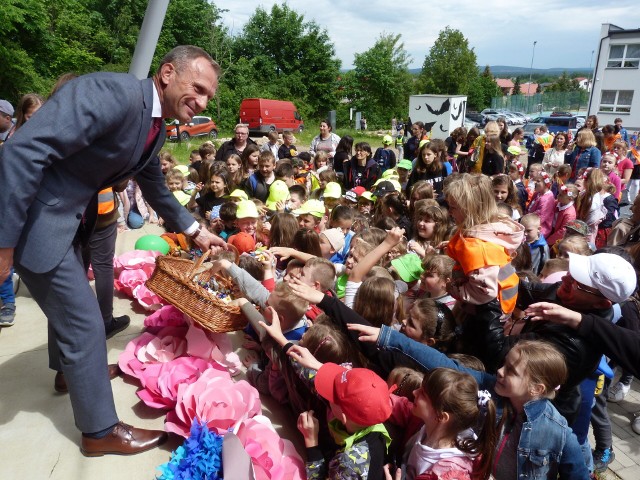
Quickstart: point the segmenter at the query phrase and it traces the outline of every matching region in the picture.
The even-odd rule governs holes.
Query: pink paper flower
[[[143,284],[142,284],[135,287],[133,291],[133,296],[138,302],[141,306],[147,310],[154,311],[159,310],[166,303],[162,298],[151,291]]]
[[[134,293],[135,288],[143,284],[149,278],[146,272],[142,270],[123,270],[114,282],[114,287],[119,291],[125,294],[131,298],[134,298]]]
[[[304,462],[291,442],[280,437],[273,427],[269,418],[260,415],[245,420],[240,424],[237,434],[247,452],[251,457],[254,469],[256,480],[293,480],[306,478]]]
[[[189,328],[186,335],[187,345],[187,350],[189,355],[209,360],[213,360],[229,370],[229,373],[233,376],[240,373],[241,363],[240,359],[233,349],[230,337],[225,333],[215,333],[204,330],[190,320]]]
[[[122,270],[133,270],[144,269],[149,275],[155,267],[155,257],[162,255],[160,252],[139,250],[132,250],[114,258],[114,266],[115,274],[119,275]]]
[[[166,305],[145,318],[144,325],[147,329],[147,331],[156,331],[167,326],[181,326],[186,325],[185,315],[173,305]]]
[[[156,334],[146,332],[129,342],[119,357],[119,366],[124,373],[132,376],[141,379],[143,373],[150,365],[169,361],[186,354],[186,342],[184,337],[188,328],[184,327],[165,327]]]
[[[181,384],[190,384],[194,382],[201,376],[203,372],[211,368],[222,370],[224,368],[212,362],[194,357],[179,357],[169,362],[149,365],[142,373],[140,378],[143,388],[136,393],[146,405],[155,408],[171,410],[176,404],[178,389]]]
[[[222,435],[240,421],[261,414],[261,404],[257,390],[245,381],[234,382],[226,371],[214,369],[207,369],[197,381],[191,384],[179,384],[176,406],[173,411],[168,412],[165,425],[166,431],[175,433],[184,437],[188,437],[193,419],[197,418],[206,423],[209,429]]]

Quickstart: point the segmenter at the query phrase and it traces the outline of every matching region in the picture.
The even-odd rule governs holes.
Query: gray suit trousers
[[[70,246],[61,263],[49,272],[37,274],[19,265],[14,266],[32,295],[48,319],[48,327],[55,340],[55,345],[50,345],[50,349],[58,349],[60,366],[67,382],[76,425],[82,433],[91,433],[101,431],[118,422],[107,366],[107,355],[104,324],[96,297],[88,282],[79,249]]]

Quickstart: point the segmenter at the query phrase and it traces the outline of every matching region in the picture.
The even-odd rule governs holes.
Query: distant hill
[[[494,76],[503,77],[518,76],[529,75],[530,73],[554,76],[559,76],[565,71],[570,74],[575,73],[584,73],[586,77],[589,75],[590,71],[588,67],[580,68],[560,68],[538,69],[535,68],[532,70],[526,67],[506,66],[496,65],[494,66],[490,66],[491,71]],[[408,69],[411,74],[417,75],[421,73],[421,68]],[[483,73],[485,66],[478,66],[478,70]]]

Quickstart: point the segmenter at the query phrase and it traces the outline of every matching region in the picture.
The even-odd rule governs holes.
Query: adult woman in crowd
[[[578,133],[585,129],[591,130],[594,135],[598,149],[602,152],[603,147],[604,149],[603,135],[599,127],[598,119],[596,115],[589,115],[586,120],[585,124],[578,131]]]
[[[563,132],[559,132],[555,137],[550,148],[545,152],[542,163],[545,170],[550,176],[554,176],[559,167],[564,163],[565,155],[567,151],[567,135]]]
[[[320,121],[320,132],[312,141],[308,152],[313,156],[320,151],[325,151],[330,159],[333,159],[338,145],[340,141],[340,137],[332,132],[332,128],[330,124],[327,120]]]
[[[341,176],[344,168],[344,163],[349,161],[353,153],[353,138],[348,135],[344,135],[340,140],[336,148],[334,157],[333,158],[333,170]]]
[[[505,145],[509,145],[510,140],[511,142],[512,136],[509,130],[507,121],[504,116],[500,116],[496,121],[500,130],[500,134],[499,135],[501,144]]]
[[[596,137],[590,129],[583,129],[578,132],[573,150],[568,154],[567,163],[572,165],[571,181],[575,181],[581,168],[593,167],[597,168],[600,166],[601,152],[597,147]]]

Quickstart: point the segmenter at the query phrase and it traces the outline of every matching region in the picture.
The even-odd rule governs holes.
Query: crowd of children
[[[470,479],[553,478],[584,479],[603,466],[600,450],[593,454],[578,431],[576,414],[571,397],[584,378],[596,372],[589,354],[570,364],[565,343],[580,343],[564,331],[532,327],[525,300],[552,284],[554,293],[544,299],[572,308],[570,292],[594,296],[583,311],[612,306],[596,300],[610,297],[599,281],[587,282],[573,270],[599,249],[622,237],[617,219],[623,191],[631,201],[633,174],[621,157],[636,164],[635,149],[617,139],[603,156],[592,151],[592,131],[581,131],[574,146],[566,134],[539,137],[550,153],[538,162],[526,158],[506,130],[488,124],[483,135],[459,129],[448,140],[422,140],[411,149],[416,157],[397,159],[387,135],[374,155],[370,143],[336,142],[332,157],[320,147],[312,154],[298,150],[292,134],[270,134],[262,148],[249,144],[243,153],[216,161],[214,144],[206,143],[191,154],[189,166],[180,166],[167,154],[161,159],[169,190],[208,228],[237,249],[239,260],[224,253],[215,258],[213,269],[232,278],[242,295],[236,301],[249,320],[246,336],[248,378],[259,390],[291,408],[307,449],[307,478],[349,478]],[[132,182],[124,195],[129,228],[154,217]],[[607,278],[611,287],[635,296],[635,279]]]

